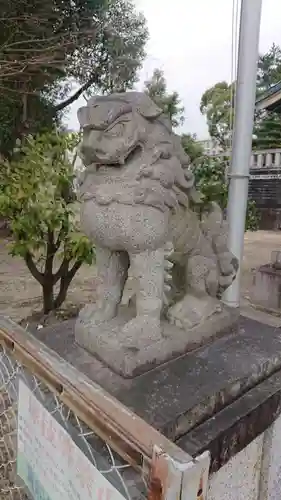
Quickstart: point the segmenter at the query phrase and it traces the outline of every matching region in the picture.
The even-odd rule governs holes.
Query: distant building
[[[249,189],[249,198],[255,201],[261,215],[260,229],[272,230],[281,229],[281,148],[261,151],[253,151],[251,165]],[[256,111],[272,111],[281,114],[281,81],[280,81],[256,99]]]
[[[256,111],[268,110],[269,111],[274,111],[281,114],[281,80],[280,82],[273,86],[256,100]]]
[[[207,140],[203,140],[195,141],[202,146],[205,154],[210,156],[219,154],[222,152],[222,148],[212,139],[205,139]]]

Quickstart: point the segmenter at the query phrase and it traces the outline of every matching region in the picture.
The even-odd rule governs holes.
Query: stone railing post
[[[270,153],[266,153],[266,157],[265,166],[267,167],[271,167],[272,165],[272,154]]]
[[[263,166],[263,156],[262,154],[258,154],[257,157],[257,168],[262,168]]]
[[[281,163],[281,154],[280,152],[276,152],[275,155],[275,159],[274,166],[276,167],[280,167]]]

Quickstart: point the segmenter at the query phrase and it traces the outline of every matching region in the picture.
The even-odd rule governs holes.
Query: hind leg
[[[185,294],[183,298],[169,309],[167,315],[170,323],[187,330],[198,325],[208,317],[214,314],[219,308],[219,302],[216,297],[219,285],[217,267],[213,259],[198,255],[190,259],[186,269],[186,285]]]

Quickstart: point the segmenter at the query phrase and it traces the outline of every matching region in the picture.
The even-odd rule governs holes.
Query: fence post
[[[180,462],[174,459],[155,446],[153,454],[148,492],[148,500],[206,500],[210,462],[210,455],[207,451],[199,457],[193,460],[188,459],[186,462]]]
[[[183,473],[183,477],[181,495],[181,500],[207,500],[208,486],[209,473],[210,463],[210,452],[205,452],[200,456],[198,457],[191,463],[189,465]]]
[[[150,473],[150,478],[148,492],[148,500],[175,500],[180,498],[182,481],[182,468],[183,464],[171,458],[168,454],[164,452],[158,447],[154,446],[152,459]]]

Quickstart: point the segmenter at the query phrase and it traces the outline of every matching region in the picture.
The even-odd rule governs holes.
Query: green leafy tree
[[[270,149],[275,149],[281,147],[281,119],[279,114],[275,112],[264,112],[256,116],[254,131],[253,148],[257,150]]]
[[[184,150],[189,157],[191,161],[192,162],[193,162],[204,156],[204,151],[202,145],[197,141],[197,137],[196,134],[184,134],[181,136],[181,140],[182,146]]]
[[[145,54],[144,49],[148,34],[144,16],[137,12],[131,0],[73,0],[69,2],[62,0],[20,0],[16,2],[0,0],[2,16],[0,20],[0,54],[1,58],[0,79],[0,113],[5,115],[5,126],[0,125],[0,152],[7,156],[16,139],[30,133],[36,133],[52,127],[61,120],[62,112],[86,91],[103,92],[122,90],[132,87],[137,78],[137,73]],[[81,86],[71,94],[71,85],[74,81]]]
[[[206,156],[201,158],[194,164],[193,168],[196,186],[202,195],[202,207],[206,207],[211,202],[215,202],[225,211],[227,207],[228,195],[228,183],[226,174],[228,167],[228,161],[227,161],[221,157],[210,157]],[[259,214],[255,202],[250,200],[248,201],[246,221],[246,230],[254,231],[258,229],[259,225]]]
[[[67,70],[69,63],[76,53],[77,49],[95,41],[95,33],[99,27],[95,14],[99,13],[105,8],[106,0],[75,0],[68,2],[61,0],[20,0],[13,2],[6,0],[0,0],[1,13],[0,24],[0,56],[1,60],[0,77],[1,96],[0,101],[0,110],[10,108],[14,103],[13,121],[5,123],[12,126],[11,136],[21,137],[36,127],[39,115],[46,124],[46,116],[50,117],[48,127],[52,126],[54,115],[48,108],[53,108],[54,100],[58,93],[56,87],[61,84],[68,76]],[[2,151],[5,149],[5,135],[2,134],[1,140]],[[67,84],[62,87],[67,90]]]
[[[78,91],[79,95],[88,90],[105,93],[114,92],[122,92],[132,88],[138,78],[138,71],[141,67],[145,56],[145,47],[148,37],[148,33],[145,16],[137,11],[132,0],[107,0],[107,6],[105,10],[101,10],[99,16],[99,21],[100,29],[97,30],[95,36],[95,43],[82,47],[76,52],[76,56],[70,61],[69,68],[69,74],[77,80],[82,86]],[[77,99],[77,92],[73,95]]]
[[[253,147],[256,149],[273,149],[281,147],[281,118],[279,113],[264,110],[256,113],[255,119]],[[260,96],[281,80],[281,48],[277,45],[273,44],[269,51],[265,54],[260,56],[258,63],[257,86],[257,95]]]
[[[167,85],[166,80],[164,76],[164,72],[159,69],[155,69],[153,75],[151,79],[145,82],[145,91],[151,98],[164,112],[169,118],[171,120],[173,127],[177,127],[184,123],[184,108],[181,104],[181,100],[178,93],[176,92],[169,93],[167,90]]]
[[[95,255],[90,241],[77,230],[73,190],[73,163],[69,159],[78,141],[77,134],[66,134],[48,133],[37,137],[27,136],[22,145],[15,154],[13,161],[2,163],[0,171],[0,215],[9,220],[13,238],[11,250],[12,254],[22,256],[33,277],[41,284],[43,296],[43,309],[45,314],[60,307],[65,300],[70,283],[84,262],[91,264]]]
[[[202,114],[206,117],[209,133],[223,149],[227,149],[230,145],[232,131],[232,127],[234,122],[234,108],[235,84],[228,85],[227,82],[218,82],[216,85],[206,90],[201,99],[200,109]],[[267,149],[281,147],[280,135],[281,125],[281,119],[279,114],[264,111],[256,114],[255,119],[254,133],[255,139],[253,144],[255,148],[260,149],[266,148]],[[274,44],[266,54],[260,55],[258,62],[257,81],[257,96],[261,95],[281,80],[281,49],[278,45]]]
[[[281,49],[278,45],[274,44],[272,46],[266,54],[260,56],[258,61],[257,84],[257,94],[259,95],[265,92],[270,89],[273,85],[281,81]]]
[[[201,113],[206,117],[209,134],[223,149],[227,149],[229,147],[231,138],[234,108],[234,85],[228,85],[227,82],[223,81],[206,90],[201,99],[200,108]]]

